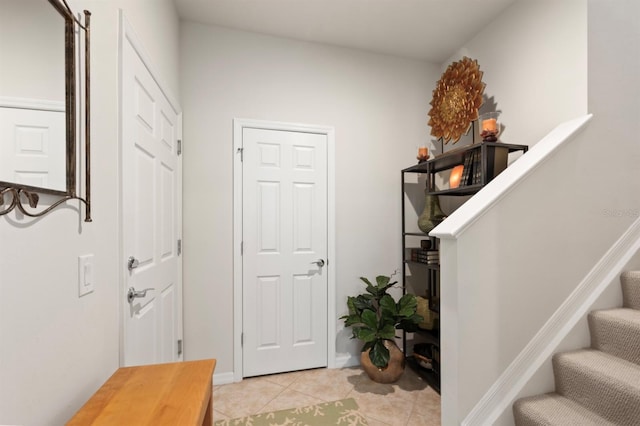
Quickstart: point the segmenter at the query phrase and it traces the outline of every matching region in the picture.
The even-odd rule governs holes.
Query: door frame
[[[124,11],[120,8],[119,16],[118,65],[118,92],[119,96],[118,105],[118,215],[118,248],[119,258],[118,267],[119,287],[118,291],[119,303],[119,365],[124,367],[125,353],[125,335],[126,317],[128,310],[125,287],[128,273],[126,266],[126,259],[130,254],[125,253],[124,240],[124,184],[123,180],[124,130],[123,104],[124,100],[124,86],[123,82],[124,70],[124,49],[125,43],[129,43],[141,60],[158,86],[177,116],[177,138],[182,140],[183,124],[183,112],[175,96],[169,91],[168,86],[160,77],[149,56],[146,52],[139,37],[125,16]],[[177,291],[179,295],[179,302],[177,310],[179,332],[177,338],[182,340],[184,336],[183,311],[183,284],[182,280],[183,256],[179,254],[178,258],[177,285]],[[178,176],[178,181],[176,188],[181,188],[175,201],[182,207],[182,182],[183,165],[180,159],[177,166]],[[176,237],[182,241],[183,236],[182,221],[182,208],[176,210],[176,220],[179,224]],[[184,351],[179,359],[184,360]]]
[[[233,255],[233,348],[234,352],[233,363],[234,382],[240,382],[243,378],[243,351],[241,339],[243,328],[243,282],[241,245],[243,238],[243,203],[242,199],[243,189],[243,166],[242,159],[243,129],[248,128],[321,134],[327,136],[327,287],[327,368],[336,368],[336,286],[335,225],[335,129],[331,126],[314,125],[239,118],[233,118]]]

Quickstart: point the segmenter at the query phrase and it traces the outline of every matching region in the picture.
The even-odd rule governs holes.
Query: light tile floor
[[[440,396],[421,379],[415,372],[407,368],[401,379],[393,384],[381,384],[371,381],[361,368],[323,369],[310,370],[244,379],[241,383],[214,386],[214,420],[229,419],[260,413],[310,405],[346,398],[354,398],[371,426],[389,425],[394,426],[440,426]]]

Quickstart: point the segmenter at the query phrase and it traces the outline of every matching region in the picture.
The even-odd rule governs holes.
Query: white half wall
[[[178,94],[178,64],[177,60],[178,20],[171,0],[71,0],[70,5],[76,11],[91,10],[92,154],[92,223],[84,223],[84,206],[76,202],[68,202],[68,207],[62,207],[37,220],[28,219],[13,213],[0,218],[0,424],[27,425],[62,425],[70,418],[118,367],[120,306],[119,286],[118,193],[118,24],[119,8],[123,9],[148,51],[159,72],[174,94]],[[78,255],[94,254],[95,292],[78,298]]]
[[[234,117],[329,126],[335,127],[336,165],[336,259],[330,259],[336,270],[337,293],[335,303],[338,317],[346,312],[346,297],[362,290],[358,277],[391,273],[401,265],[400,238],[400,170],[414,163],[418,144],[428,139],[427,114],[432,90],[439,75],[437,66],[424,62],[272,37],[186,22],[181,23],[181,81],[184,118],[184,255],[185,359],[217,357],[217,374],[233,372],[233,318],[232,205],[233,183],[232,121]],[[349,340],[350,330],[329,330],[330,335],[338,331],[336,345],[338,357],[358,354],[359,342]]]

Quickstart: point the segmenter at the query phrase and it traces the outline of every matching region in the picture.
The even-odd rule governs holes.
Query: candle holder
[[[419,146],[418,149],[418,154],[416,158],[418,159],[419,163],[421,163],[427,161],[429,157],[428,148],[429,147],[423,146]]]
[[[498,137],[501,128],[501,124],[498,120],[500,113],[498,112],[491,112],[480,115],[478,119],[480,136],[483,142],[494,142],[498,141]]]

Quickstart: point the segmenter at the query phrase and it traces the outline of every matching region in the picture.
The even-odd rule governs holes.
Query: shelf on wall
[[[527,151],[528,147],[523,145],[510,144],[499,142],[483,142],[464,146],[448,151],[433,158],[404,169],[403,172],[416,173],[434,173],[451,168],[464,163],[465,154],[471,151],[486,148],[507,148],[509,153],[519,151]]]
[[[440,265],[411,261],[410,253],[415,240],[408,237],[430,238],[434,248],[438,247],[437,238],[421,232],[406,232],[407,220],[405,213],[408,192],[405,185],[414,183],[405,180],[407,173],[420,173],[426,175],[426,194],[440,196],[469,196],[478,192],[508,166],[508,154],[514,152],[527,153],[528,147],[524,145],[516,145],[499,142],[484,142],[453,149],[426,161],[401,170],[402,184],[402,255],[403,265],[409,265],[409,268],[403,266],[403,274],[402,279],[403,291],[407,292],[408,280],[411,280],[411,289],[421,289],[425,287],[430,300],[429,310],[439,314],[440,290]],[[440,373],[420,366],[419,361],[413,356],[409,356],[406,363],[414,370],[433,388],[440,394]],[[462,176],[460,181],[462,185],[456,188],[437,189],[441,180],[446,181],[449,176],[448,170],[461,165],[467,170],[467,174]],[[440,330],[420,330],[413,333],[415,341],[428,343],[440,347]],[[406,333],[402,349],[407,353]],[[421,271],[414,270],[412,265],[420,265]],[[417,196],[415,188],[411,188],[413,196]],[[415,222],[410,227],[415,230]],[[414,281],[414,271],[416,276]]]

